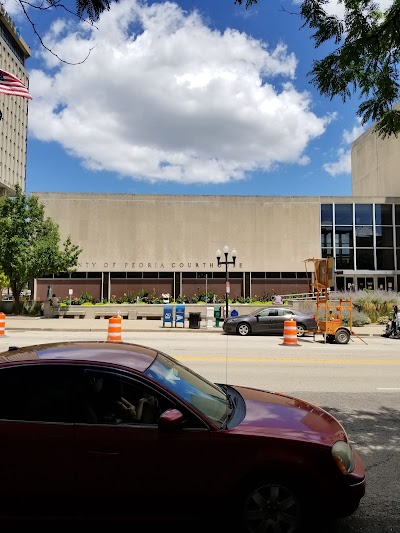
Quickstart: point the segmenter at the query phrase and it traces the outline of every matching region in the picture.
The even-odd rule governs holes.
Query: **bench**
[[[113,312],[109,310],[103,310],[105,311],[100,310],[96,310],[94,314],[94,318],[97,319],[108,319],[112,317],[117,315],[123,317],[121,318],[131,319],[130,315],[132,314],[132,311],[123,311]]]
[[[53,315],[54,317],[58,317],[59,319],[66,318],[82,319],[85,318],[86,310],[79,309],[75,310],[63,310],[62,308],[58,308],[53,310]]]

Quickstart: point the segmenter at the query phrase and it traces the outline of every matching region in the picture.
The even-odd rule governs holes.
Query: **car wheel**
[[[246,323],[240,323],[237,328],[237,333],[242,336],[245,336],[250,335],[251,331],[251,330],[250,326]]]
[[[299,324],[298,322],[297,327],[297,337],[303,337],[305,334],[306,328],[303,324]]]
[[[244,502],[244,511],[243,518],[245,531],[252,533],[265,533],[269,532],[280,533],[294,533],[299,530],[302,520],[302,513],[301,502],[295,491],[287,483],[271,482],[264,484],[260,484],[254,488],[248,495]]]
[[[349,342],[350,338],[350,333],[347,329],[343,328],[340,328],[336,331],[335,336],[335,342],[339,344],[346,344]]]

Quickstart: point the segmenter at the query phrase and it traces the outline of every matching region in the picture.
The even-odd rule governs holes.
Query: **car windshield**
[[[220,428],[223,427],[232,410],[230,398],[228,394],[221,388],[215,384],[208,381],[191,370],[162,353],[158,352],[158,355],[150,367],[146,370],[144,374],[158,382],[182,398],[188,403],[202,413],[216,425]]]

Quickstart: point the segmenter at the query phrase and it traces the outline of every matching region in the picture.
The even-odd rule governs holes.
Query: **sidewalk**
[[[46,331],[108,331],[108,319],[82,319],[64,318],[62,319],[54,318],[15,316],[6,316],[5,330]],[[174,328],[168,323],[164,328],[160,319],[154,320],[126,320],[122,319],[122,331],[135,332],[133,331],[144,332],[151,331],[165,332],[169,331],[173,332],[214,333],[222,333],[222,321],[220,322],[221,326],[208,328],[204,324],[198,329],[190,329],[187,320],[184,327],[180,326]],[[360,336],[381,336],[385,330],[385,325],[367,325],[369,326],[353,327],[354,334]]]

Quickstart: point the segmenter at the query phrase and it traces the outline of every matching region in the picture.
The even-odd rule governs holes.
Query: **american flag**
[[[24,97],[28,99],[32,99],[32,97],[29,93],[23,82],[13,75],[3,70],[0,70],[0,93],[9,95],[18,96]]]

